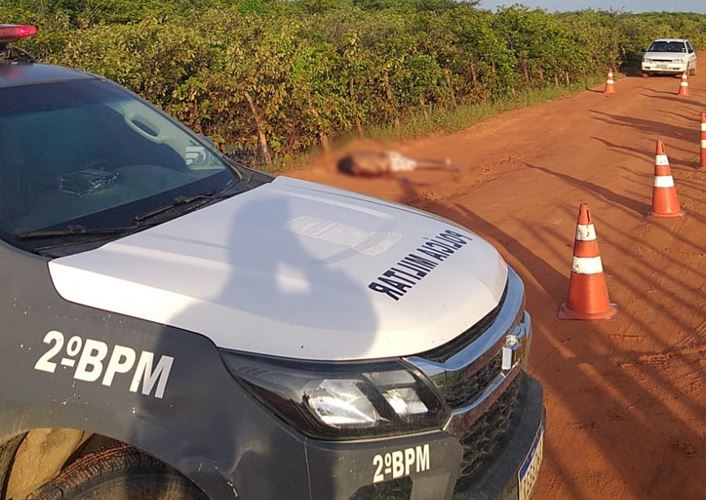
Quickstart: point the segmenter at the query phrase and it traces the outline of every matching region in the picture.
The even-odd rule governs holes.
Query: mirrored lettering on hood
[[[368,288],[376,292],[384,294],[392,299],[397,301],[441,263],[454,254],[472,240],[470,236],[451,230],[447,230],[431,238],[424,238],[424,242],[414,251],[399,261],[392,267],[384,272],[368,285]]]

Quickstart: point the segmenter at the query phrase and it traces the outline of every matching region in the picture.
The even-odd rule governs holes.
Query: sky
[[[640,12],[647,11],[685,11],[706,13],[706,0],[481,0],[480,8],[493,9],[501,5],[510,5],[518,3],[532,7],[537,7],[552,11],[557,10],[578,10],[587,8],[621,10]]]

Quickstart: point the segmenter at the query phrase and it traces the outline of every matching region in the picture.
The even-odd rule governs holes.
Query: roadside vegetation
[[[687,37],[698,47],[706,47],[706,14],[637,14],[595,11],[556,14],[514,6],[493,13],[479,9],[471,2],[439,0],[0,0],[0,21],[37,24],[39,35],[21,44],[40,59],[97,73],[127,86],[218,143],[227,153],[240,155],[263,166],[321,147],[327,149],[334,140],[357,135],[398,137],[453,130],[501,110],[555,96],[604,74],[609,66],[634,67],[652,38],[664,36]]]

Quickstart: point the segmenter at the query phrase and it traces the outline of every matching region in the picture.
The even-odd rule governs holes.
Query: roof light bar
[[[23,38],[35,35],[37,31],[36,27],[31,25],[6,25],[0,24],[0,44],[3,44],[16,41]]]

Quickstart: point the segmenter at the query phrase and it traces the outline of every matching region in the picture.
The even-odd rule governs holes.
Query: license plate
[[[543,452],[543,428],[540,428],[530,449],[524,462],[518,472],[519,494],[519,500],[529,500],[535,487],[542,460]]]
[[[668,64],[657,64],[657,68],[660,69],[668,69]]]

